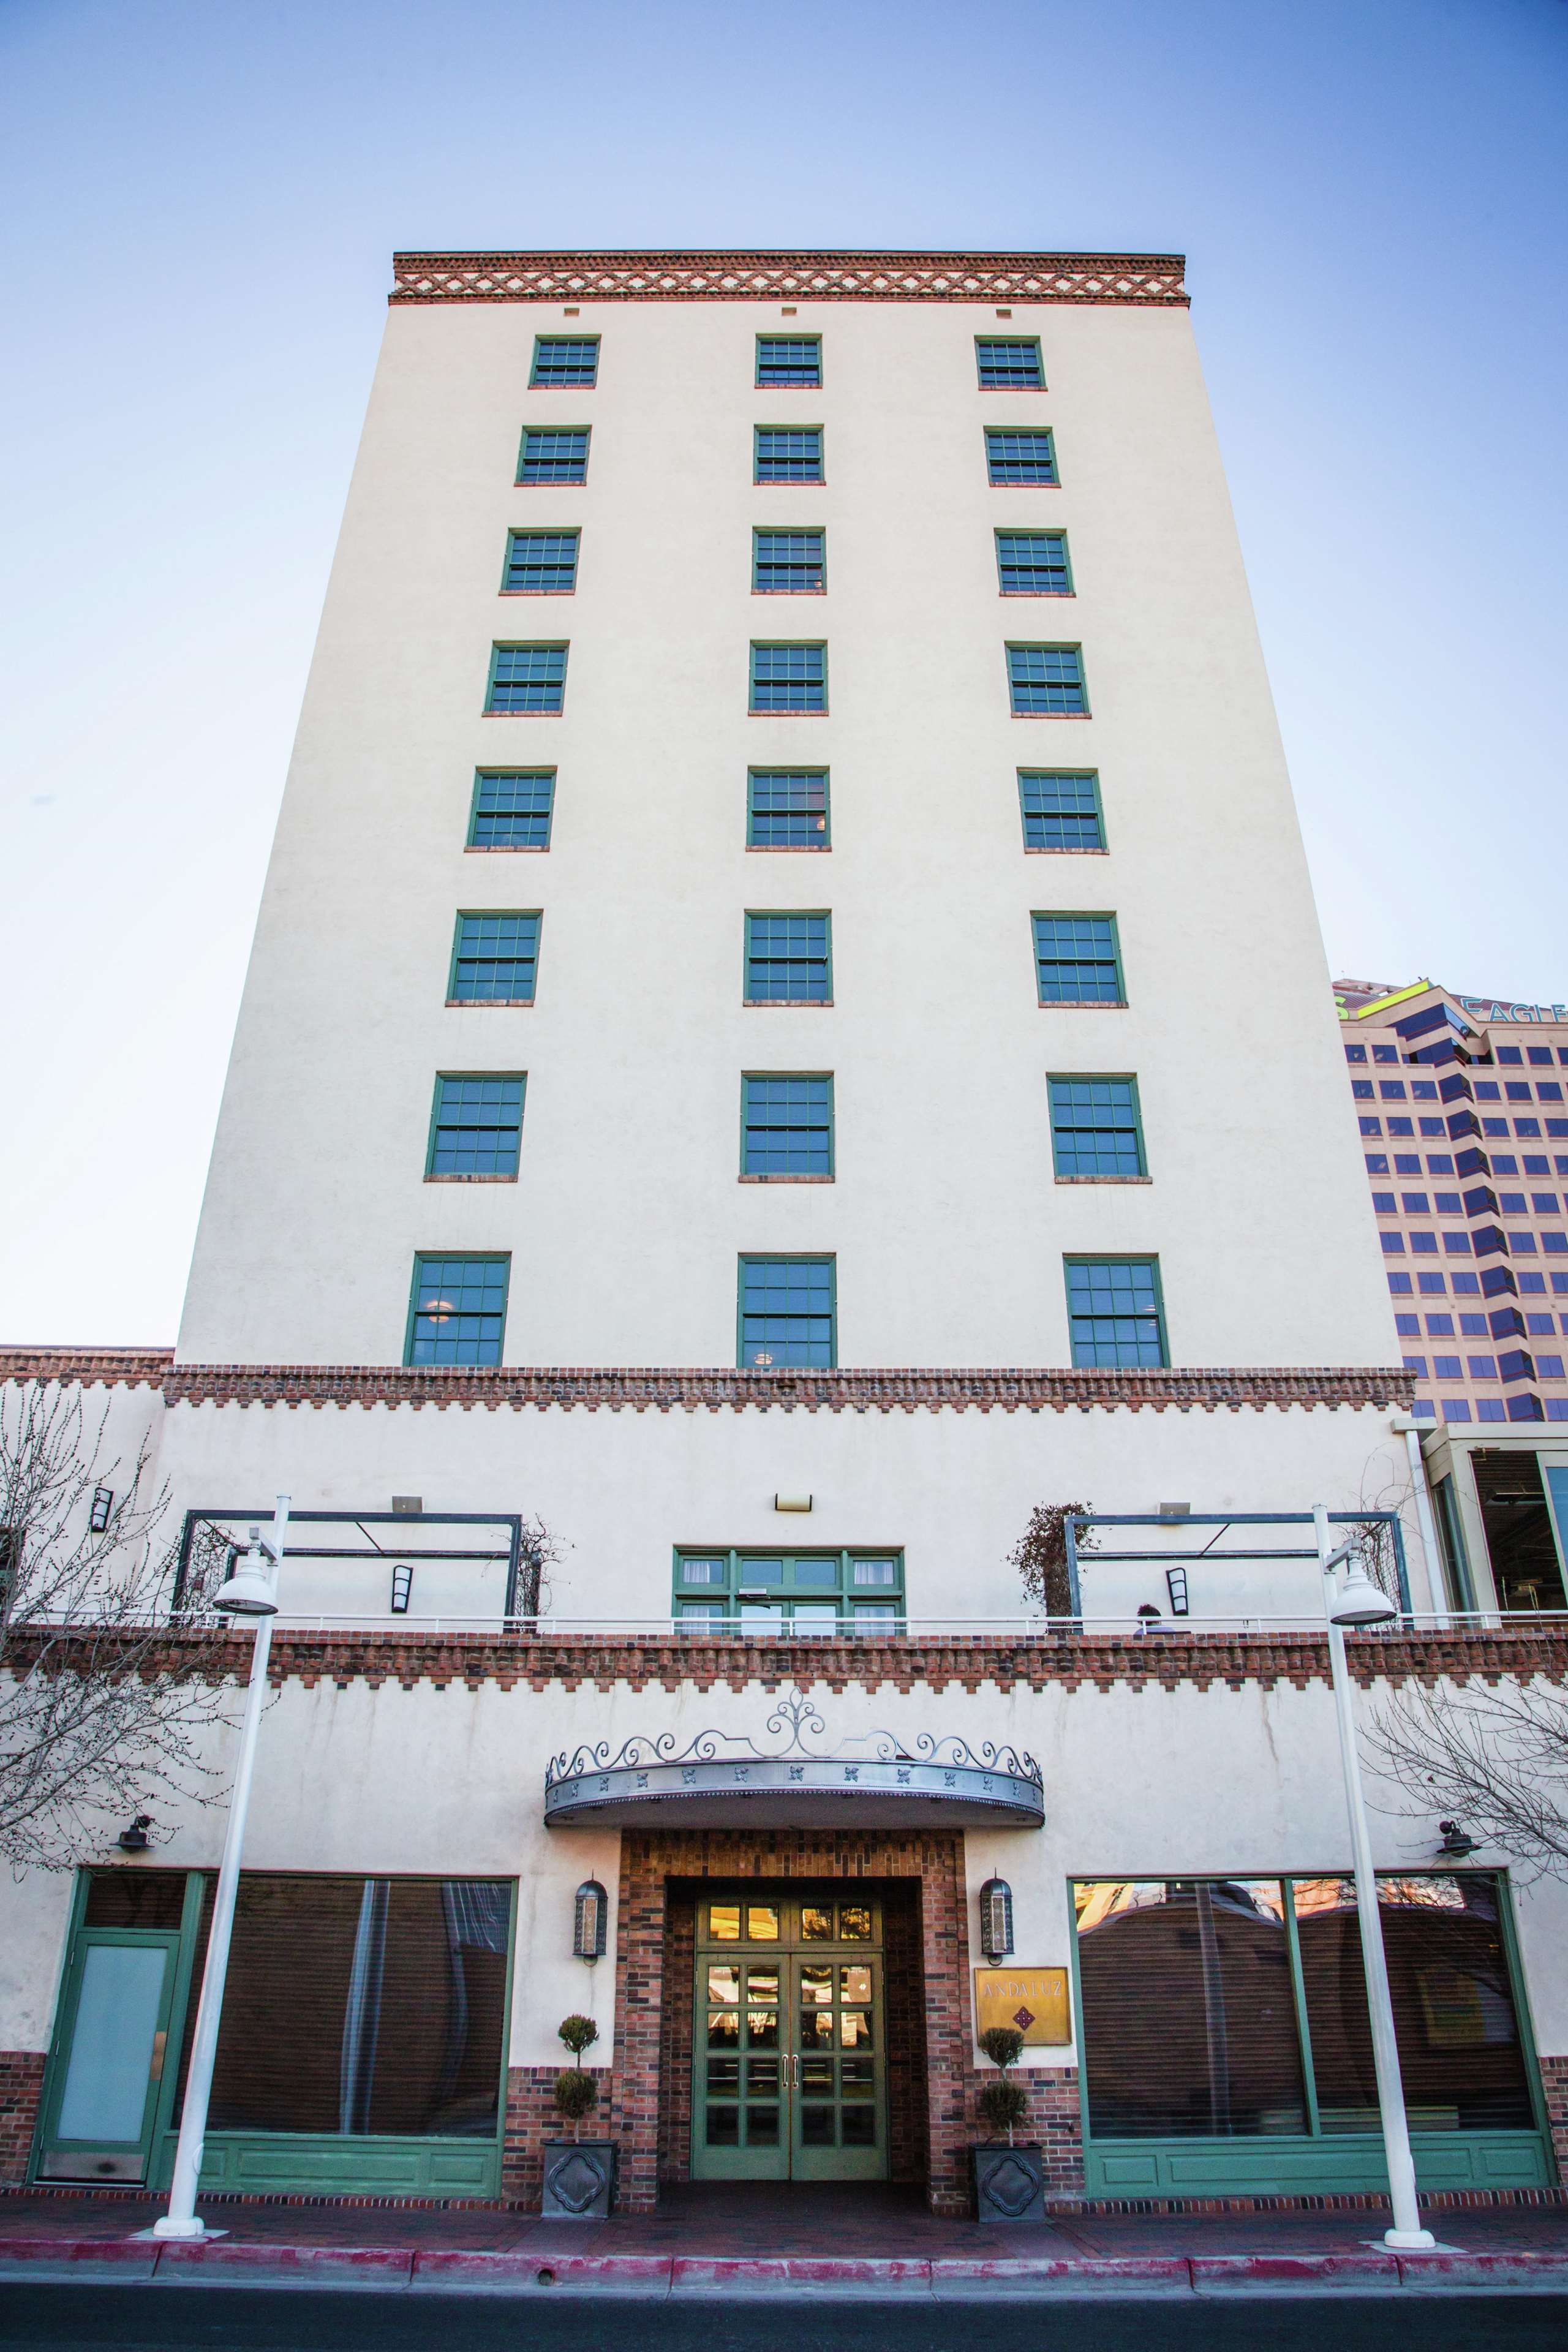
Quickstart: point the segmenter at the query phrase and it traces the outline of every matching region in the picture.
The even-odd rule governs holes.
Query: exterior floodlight
[[[1396,1604],[1370,1580],[1363,1564],[1353,1562],[1342,1588],[1331,1595],[1329,1605],[1330,1622],[1340,1627],[1364,1628],[1387,1623],[1399,1614]]]
[[[980,1891],[980,1942],[986,1958],[993,1961],[1004,1959],[1011,1954],[1014,1947],[1013,1909],[1011,1888],[1005,1881],[994,1876],[984,1884]]]
[[[267,1558],[258,1540],[253,1543],[228,1580],[213,1595],[213,1608],[223,1612],[245,1616],[262,1617],[278,1613],[278,1606]]]

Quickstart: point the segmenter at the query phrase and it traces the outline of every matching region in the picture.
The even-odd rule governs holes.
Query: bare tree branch
[[[1381,1774],[1399,1785],[1405,1801],[1384,1810],[1409,1817],[1449,1816],[1479,1843],[1499,1845],[1520,1864],[1526,1880],[1543,1875],[1568,1878],[1568,1691],[1537,1678],[1532,1681],[1439,1687],[1407,1685],[1388,1696],[1364,1734]]]

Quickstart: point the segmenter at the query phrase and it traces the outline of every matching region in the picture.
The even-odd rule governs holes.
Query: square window
[[[749,1003],[824,1003],[831,1002],[831,919],[828,912],[747,912],[745,919],[745,1002]]]
[[[750,709],[754,713],[821,714],[827,710],[826,646],[821,643],[752,643],[751,649]]]
[[[835,1265],[833,1258],[743,1257],[739,1260],[739,1361],[742,1367],[763,1370],[795,1366],[831,1367],[837,1362]]]
[[[990,427],[984,432],[988,478],[992,486],[1056,486],[1059,480],[1052,433],[1049,428],[1022,431]]]
[[[1163,1365],[1168,1362],[1156,1258],[1091,1260],[1070,1257],[1065,1261],[1072,1363],[1078,1367]]]
[[[487,850],[546,850],[550,845],[555,772],[553,769],[524,771],[477,771],[470,811],[468,847]]]
[[[1064,851],[1100,851],[1106,847],[1098,776],[1094,772],[1038,772],[1020,769],[1017,772],[1023,818],[1024,844],[1026,850]]]
[[[1502,1398],[1484,1398],[1478,1401],[1476,1406],[1476,1418],[1482,1423],[1501,1423],[1507,1420],[1507,1405]]]
[[[1345,1056],[1347,1063],[1365,1064],[1366,1056],[1366,1049],[1363,1045],[1354,1044],[1347,1044],[1344,1048]]]
[[[1442,1137],[1447,1131],[1445,1121],[1440,1118],[1430,1118],[1423,1117],[1419,1121],[1419,1129],[1422,1137]]]
[[[1391,1271],[1387,1276],[1387,1286],[1391,1294],[1396,1296],[1408,1296],[1411,1292],[1411,1278],[1408,1273],[1401,1271]]]
[[[1374,1098],[1374,1089],[1373,1080],[1369,1079],[1352,1079],[1352,1098],[1359,1100],[1371,1100]]]
[[[1037,913],[1032,918],[1038,996],[1040,1004],[1081,1003],[1120,1004],[1125,1003],[1115,916],[1109,915]]]
[[[1044,389],[1045,383],[1038,339],[1033,338],[975,337],[979,385],[984,389]]]
[[[540,335],[535,338],[532,368],[530,380],[531,388],[591,388],[595,386],[599,352],[599,337],[558,337]]]
[[[1378,1176],[1386,1176],[1389,1171],[1389,1163],[1386,1155],[1370,1153],[1363,1156],[1368,1175]]]
[[[1441,1272],[1423,1271],[1418,1275],[1418,1288],[1423,1296],[1434,1296],[1444,1295],[1447,1287],[1445,1276]]]
[[[1404,1101],[1406,1097],[1406,1088],[1404,1080],[1379,1080],[1379,1095],[1384,1101]]]
[[[1065,531],[998,530],[995,535],[1000,592],[1004,595],[1068,595],[1074,593]]]
[[[428,1177],[515,1178],[518,1171],[525,1084],[523,1073],[507,1074],[441,1074],[437,1076],[426,1168]]]
[[[1428,1195],[1422,1192],[1405,1192],[1401,1196],[1405,1213],[1412,1215],[1425,1215],[1430,1213]]]
[[[1399,1051],[1397,1046],[1385,1045],[1374,1045],[1373,1048],[1373,1058],[1375,1064],[1397,1064],[1399,1060]]]
[[[1380,1215],[1393,1215],[1396,1213],[1396,1197],[1393,1192],[1385,1191],[1374,1191],[1372,1196],[1374,1213]]]
[[[756,593],[822,593],[826,588],[824,530],[780,530],[755,529],[753,534],[752,591]]]
[[[1076,1177],[1142,1176],[1147,1173],[1136,1083],[1134,1076],[1056,1076],[1047,1078],[1055,1174]]]
[[[1442,1414],[1445,1422],[1468,1423],[1471,1420],[1471,1409],[1468,1399],[1442,1399]]]
[[[516,1004],[531,1003],[534,1000],[542,916],[537,912],[458,912],[447,1002],[453,1004],[477,1003]]]
[[[1447,1313],[1428,1314],[1426,1320],[1426,1329],[1428,1336],[1452,1338],[1454,1331],[1453,1317]]]
[[[1422,1171],[1419,1155],[1408,1154],[1394,1154],[1394,1164],[1395,1172],[1400,1175],[1419,1175]]]
[[[1434,1355],[1433,1361],[1433,1377],[1440,1381],[1460,1381],[1463,1377],[1461,1360],[1457,1355]]]
[[[1381,1119],[1374,1116],[1363,1116],[1358,1119],[1359,1131],[1363,1137],[1380,1137],[1383,1131]]]
[[[1389,1116],[1387,1131],[1390,1137],[1409,1137],[1413,1134],[1412,1122],[1408,1118]]]
[[[760,388],[778,386],[819,386],[823,381],[820,336],[783,336],[757,335],[755,384]]]
[[[1424,1356],[1406,1352],[1402,1357],[1403,1367],[1425,1380],[1426,1376],[1426,1360]]]
[[[1080,648],[1075,646],[1009,645],[1006,649],[1011,710],[1014,716],[1088,716]]]
[[[752,1177],[831,1177],[834,1173],[833,1127],[833,1080],[831,1075],[749,1074],[742,1076],[742,1174]]]
[[[748,770],[747,845],[757,849],[816,850],[829,847],[829,776],[826,769],[754,769]]]
[[[585,482],[591,429],[585,427],[524,428],[517,477],[520,486],[578,485]]]
[[[1471,1355],[1468,1360],[1468,1376],[1473,1380],[1494,1380],[1498,1377],[1496,1359],[1489,1355]]]
[[[580,532],[574,530],[562,531],[513,530],[509,532],[502,593],[523,594],[555,594],[574,593],[575,587]]]
[[[1472,1314],[1461,1314],[1459,1318],[1460,1333],[1464,1338],[1487,1337],[1489,1326],[1485,1315]]]
[[[1396,1329],[1401,1337],[1418,1337],[1420,1332],[1419,1318],[1415,1314],[1399,1313],[1394,1316]]]
[[[758,484],[821,482],[824,478],[824,437],[821,426],[758,426],[754,427],[754,479]]]
[[[509,1255],[416,1255],[404,1361],[410,1365],[497,1365],[501,1361],[510,1265]]]
[[[492,647],[489,679],[485,708],[488,714],[529,715],[556,715],[563,710],[565,671],[568,649],[565,644],[496,644]]]

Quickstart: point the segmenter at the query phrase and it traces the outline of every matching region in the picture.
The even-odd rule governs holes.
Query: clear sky
[[[397,247],[817,246],[1182,250],[1334,971],[1568,999],[1563,911],[1568,181],[1568,4],[1553,0],[1095,0],[1095,5],[796,0],[781,13],[728,2],[384,0],[0,0],[0,224],[5,236],[4,763],[0,770],[5,976],[0,1008],[0,1338],[152,1344],[173,1337],[265,860]]]

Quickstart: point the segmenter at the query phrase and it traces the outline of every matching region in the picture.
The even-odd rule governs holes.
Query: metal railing
[[[1247,1612],[1151,1618],[1126,1612],[1114,1614],[900,1616],[886,1624],[867,1629],[847,1620],[833,1627],[745,1623],[736,1616],[692,1621],[666,1616],[590,1616],[559,1612],[541,1615],[297,1611],[284,1603],[275,1622],[279,1633],[380,1632],[426,1636],[444,1633],[508,1634],[542,1640],[575,1639],[769,1643],[874,1642],[895,1639],[965,1638],[1046,1640],[1118,1634],[1166,1643],[1204,1635],[1324,1634],[1324,1620],[1308,1609],[1270,1612]],[[1479,1633],[1568,1628],[1568,1611],[1408,1611],[1385,1628],[1352,1635],[1357,1639],[1384,1639],[1415,1633]],[[223,1621],[210,1614],[193,1622],[214,1629]]]

